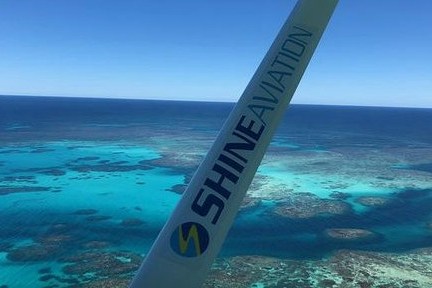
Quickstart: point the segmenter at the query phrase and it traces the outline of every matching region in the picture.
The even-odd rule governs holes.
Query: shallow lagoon
[[[233,104],[151,101],[2,97],[0,112],[0,216],[3,220],[0,229],[0,287],[115,287],[124,287],[179,199],[182,190],[211,144]],[[430,262],[432,242],[432,174],[428,169],[432,160],[432,111],[424,109],[365,108],[293,105],[289,110],[258,172],[207,283],[208,287],[227,287],[227,283],[237,283],[235,287],[351,287],[357,287],[364,282],[374,288],[388,283],[392,287],[427,287],[432,281]],[[353,270],[364,261],[369,262],[369,276],[351,276],[355,271],[341,271],[341,264]],[[400,272],[378,277],[374,272],[392,270]],[[365,233],[346,233],[347,229],[356,229]],[[241,263],[251,265],[234,270]],[[232,277],[222,276],[228,271]],[[110,269],[99,269],[102,264]]]

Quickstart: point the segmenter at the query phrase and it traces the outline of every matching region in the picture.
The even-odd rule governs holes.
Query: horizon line
[[[115,96],[111,97],[105,96],[84,96],[52,95],[39,95],[17,94],[0,94],[0,96],[17,97],[30,97],[63,98],[71,98],[90,99],[113,100],[126,100],[159,101],[186,102],[216,103],[221,103],[234,104],[238,102],[234,100],[230,101],[224,100],[225,101],[220,101],[212,99],[203,100],[191,99],[171,99],[167,98],[163,99],[157,98],[134,98],[126,96],[124,97]],[[357,107],[380,108],[396,108],[419,109],[432,109],[432,107],[406,106],[397,106],[377,105],[355,104],[349,104],[309,103],[292,103],[289,105],[298,105],[321,106],[330,106],[353,107]]]

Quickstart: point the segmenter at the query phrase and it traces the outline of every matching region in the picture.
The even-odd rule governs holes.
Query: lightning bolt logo
[[[207,231],[201,224],[193,222],[188,222],[181,224],[176,228],[172,234],[171,239],[171,247],[178,255],[186,257],[195,257],[199,256],[206,251],[209,243],[209,235]]]

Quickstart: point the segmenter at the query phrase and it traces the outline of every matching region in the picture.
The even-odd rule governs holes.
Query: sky
[[[237,101],[270,45],[295,4],[295,0],[220,0],[216,1],[196,0],[73,0],[1,0],[0,5],[0,95],[26,95],[184,100],[211,101]],[[432,0],[341,0],[293,99],[292,103],[313,104],[412,107],[432,107]]]

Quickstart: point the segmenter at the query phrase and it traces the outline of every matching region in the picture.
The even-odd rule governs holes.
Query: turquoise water
[[[0,150],[0,159],[6,169],[2,169],[4,177],[32,177],[23,181],[15,179],[2,182],[2,188],[38,187],[47,191],[36,192],[10,193],[1,196],[0,209],[4,219],[8,219],[8,223],[3,225],[2,242],[14,243],[14,247],[23,247],[36,243],[32,239],[36,238],[51,226],[60,223],[73,223],[81,232],[79,237],[87,237],[88,241],[116,239],[112,248],[133,250],[142,253],[148,250],[152,239],[141,240],[141,231],[132,231],[135,235],[128,233],[128,229],[122,229],[121,223],[125,219],[141,219],[148,230],[153,231],[153,237],[158,229],[163,225],[180,197],[174,193],[167,193],[167,189],[183,180],[183,176],[171,172],[164,168],[154,167],[148,170],[134,169],[126,173],[121,171],[123,167],[135,165],[140,161],[152,160],[161,156],[151,148],[111,143],[81,142],[65,141],[63,142],[46,142],[41,146],[37,145],[38,153],[34,147],[5,147]],[[61,273],[61,265],[55,261],[39,261],[20,263],[8,262],[7,253],[1,253],[1,282],[7,283],[11,287],[24,287],[22,283],[38,288],[38,270],[49,266],[54,272]],[[108,216],[107,219],[94,222],[85,220],[90,216],[84,215],[74,215],[78,210],[91,209],[97,211],[96,215]],[[21,227],[24,231],[15,228],[13,233],[7,233],[7,226]],[[105,164],[105,171],[97,164],[103,161],[111,161]],[[111,162],[116,163],[125,162],[117,167],[108,167]],[[86,172],[75,171],[80,169]]]
[[[0,287],[96,287],[95,281],[121,278],[124,287],[179,200],[181,191],[209,148],[230,109],[232,104],[113,100],[14,98],[5,97],[0,108],[0,218]],[[406,110],[376,110],[372,108],[293,106],[290,110],[266,155],[219,256],[259,255],[304,261],[327,259],[342,249],[400,253],[417,248],[432,247],[432,196],[431,173],[428,169],[432,159],[432,132],[428,120],[432,120],[431,110],[409,110],[410,121],[406,120]],[[327,231],[335,228],[362,229],[373,233],[374,237],[349,241],[328,238]],[[101,271],[98,262],[108,266],[111,273]],[[83,264],[83,270],[71,269],[71,264]],[[85,258],[86,253],[99,260],[94,263]],[[374,127],[364,116],[376,117]],[[122,264],[134,261],[135,266],[129,268]],[[267,287],[257,281],[254,287]]]

